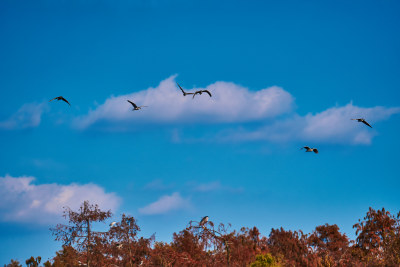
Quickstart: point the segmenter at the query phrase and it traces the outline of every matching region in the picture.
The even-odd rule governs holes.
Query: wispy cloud
[[[367,127],[366,125],[350,120],[352,118],[359,118],[364,117],[373,125],[377,122],[388,119],[392,115],[400,113],[400,108],[388,108],[379,106],[370,108],[364,108],[355,106],[351,103],[344,106],[333,107],[316,114],[309,114],[302,116],[295,114],[289,119],[275,121],[271,124],[265,125],[254,131],[249,131],[245,129],[225,133],[225,139],[246,141],[251,140],[265,140],[273,142],[302,141],[308,141],[328,143],[357,144],[371,144],[373,136],[377,135],[376,130]]]
[[[14,177],[7,175],[0,178],[0,195],[2,196],[0,204],[0,220],[5,221],[9,221],[33,223],[37,223],[41,224],[52,223],[59,221],[64,207],[69,207],[72,209],[76,209],[86,200],[99,205],[100,208],[106,210],[110,209],[113,210],[117,209],[121,201],[119,197],[113,193],[106,193],[103,188],[95,184],[83,184],[85,185],[76,184],[62,185],[54,183],[50,184],[34,184],[35,178],[30,176]]]
[[[28,103],[20,107],[17,112],[12,115],[6,120],[0,122],[0,129],[9,130],[17,130],[33,128],[39,126],[41,121],[41,117],[47,105],[43,103],[38,104],[36,103]]]
[[[160,198],[156,201],[144,207],[139,209],[139,212],[146,215],[152,215],[163,214],[168,213],[168,212],[177,210],[186,209],[190,207],[191,205],[189,199],[186,199],[181,196],[178,192],[175,192],[171,195],[165,195]]]
[[[101,128],[109,129],[110,127],[117,131],[125,131],[136,127],[137,123],[170,123],[174,124],[181,123],[223,123],[244,122],[272,118],[292,110],[293,102],[293,97],[287,92],[281,88],[276,86],[256,91],[251,91],[247,88],[228,82],[216,82],[207,86],[206,88],[188,88],[187,91],[206,89],[213,93],[211,98],[207,95],[196,96],[193,100],[191,96],[183,96],[175,82],[176,74],[163,81],[155,88],[150,88],[139,92],[118,96],[113,96],[107,99],[105,103],[92,110],[86,115],[75,120],[75,126],[81,129],[86,129],[96,125]],[[126,100],[129,99],[139,105],[145,105],[150,107],[142,109],[140,112],[132,112],[132,107]]]
[[[66,167],[65,165],[52,159],[48,158],[38,158],[30,160],[30,163],[37,168],[42,169],[56,169],[60,170],[61,169],[65,169]]]
[[[197,192],[208,192],[221,191],[225,191],[233,193],[239,193],[243,191],[243,188],[236,188],[228,186],[222,185],[220,181],[211,181],[211,182],[199,184],[193,183],[190,184],[193,186],[193,190]]]
[[[150,190],[159,191],[168,190],[172,188],[173,188],[174,185],[172,184],[166,184],[160,179],[156,179],[146,184],[143,188],[146,190]]]

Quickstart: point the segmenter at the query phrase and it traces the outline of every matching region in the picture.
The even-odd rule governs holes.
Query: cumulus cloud
[[[0,129],[9,130],[18,130],[32,128],[39,126],[41,119],[42,114],[47,106],[43,103],[38,104],[34,103],[28,103],[30,104],[25,104],[15,113],[8,119],[0,122]]]
[[[350,103],[344,106],[333,107],[316,114],[308,114],[304,116],[294,115],[291,118],[265,125],[256,130],[252,131],[242,130],[229,133],[229,139],[242,140],[266,140],[274,142],[299,141],[306,141],[330,143],[355,144],[370,144],[377,132],[363,124],[349,119],[354,118],[365,118],[373,125],[377,122],[388,119],[392,115],[400,113],[400,108],[387,108],[378,106],[370,108],[357,107]]]
[[[102,187],[94,184],[86,184],[82,185],[76,184],[62,185],[54,183],[50,184],[34,184],[35,178],[30,176],[14,177],[7,175],[4,177],[0,177],[0,193],[1,197],[0,208],[0,220],[7,221],[37,223],[43,224],[56,222],[60,220],[62,215],[63,207],[69,207],[74,210],[78,209],[85,199],[94,204],[98,204],[101,209],[106,210],[115,210],[119,205],[120,199],[115,193],[106,193]]]
[[[196,96],[193,100],[191,96],[183,96],[175,82],[176,74],[163,81],[157,87],[130,94],[110,97],[104,103],[93,110],[90,110],[88,114],[76,119],[75,124],[78,128],[85,129],[93,126],[97,126],[121,131],[129,129],[139,123],[221,123],[244,122],[276,117],[281,114],[286,113],[291,111],[293,104],[293,97],[287,92],[281,88],[275,86],[257,91],[251,91],[247,88],[228,82],[223,82],[219,81],[209,85],[205,88],[188,88],[184,90],[191,91],[206,89],[213,93],[211,98],[207,95]],[[126,100],[129,99],[139,105],[145,105],[149,108],[144,108],[139,112],[132,112],[132,107]]]
[[[163,214],[167,213],[171,211],[189,208],[190,206],[190,202],[189,200],[182,197],[181,196],[178,192],[176,192],[171,195],[167,195],[163,196],[158,200],[144,207],[139,209],[139,212],[146,215],[152,215]]]
[[[204,89],[211,91],[213,95],[211,99],[207,94],[196,96],[194,100],[189,96],[184,97],[176,84],[176,74],[163,81],[156,87],[125,95],[109,97],[105,102],[74,121],[75,126],[81,129],[88,129],[92,128],[110,131],[127,131],[139,129],[138,125],[149,124],[166,124],[173,125],[193,123],[202,124],[215,124],[224,125],[225,129],[216,134],[212,134],[211,138],[192,138],[185,136],[177,129],[172,131],[170,139],[174,142],[182,142],[190,140],[199,142],[212,140],[219,142],[262,140],[273,142],[303,141],[350,144],[370,144],[374,136],[378,134],[377,130],[368,128],[349,119],[363,117],[372,124],[387,119],[394,114],[400,113],[400,107],[391,108],[378,106],[374,107],[359,107],[350,103],[344,106],[338,106],[332,107],[318,113],[312,113],[302,116],[293,111],[294,99],[292,95],[283,89],[275,86],[252,92],[248,88],[229,82],[218,81],[203,88],[186,88],[185,90],[191,92]],[[139,105],[145,105],[150,107],[134,112],[126,99],[131,99]],[[202,131],[203,136],[211,133]],[[233,130],[227,130],[227,126],[233,128]],[[257,122],[251,124],[246,122]]]

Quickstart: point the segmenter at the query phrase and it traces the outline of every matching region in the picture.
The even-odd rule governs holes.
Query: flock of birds
[[[205,93],[212,97],[212,95],[210,91],[206,90],[198,90],[194,92],[187,92],[177,83],[178,86],[182,92],[183,96],[192,95],[192,100],[197,95],[201,95]],[[204,216],[200,221],[198,227],[200,228],[204,228],[205,230],[205,226],[209,219],[209,216]],[[139,110],[144,107],[148,107],[149,106],[143,106],[145,105],[139,106],[132,101],[128,99],[127,102],[131,104],[133,108],[133,111]],[[318,149],[316,148],[312,148],[308,146],[303,147],[299,149],[305,149],[305,152],[313,152],[317,154],[319,153]],[[50,102],[54,100],[63,101],[69,105],[70,107],[71,105],[68,100],[66,100],[63,96],[59,96],[54,98],[49,101]],[[371,128],[373,127],[363,118],[355,118],[357,119],[352,119],[350,120],[355,120],[362,123]],[[116,247],[119,249],[123,248],[122,247],[122,243],[116,243]],[[115,220],[114,222],[110,223],[109,226],[113,228],[116,224]]]
[[[202,95],[203,93],[207,93],[211,98],[212,96],[212,95],[210,91],[206,90],[198,90],[194,92],[187,92],[177,83],[178,86],[182,92],[183,96],[192,95],[193,95],[192,98],[193,100],[196,95]],[[127,102],[129,102],[132,106],[134,111],[139,110],[144,107],[149,107],[147,106],[139,106],[135,104],[135,103],[128,99]],[[319,153],[318,149],[316,148],[311,148],[307,146],[305,146],[300,149],[305,149],[305,152],[310,152]],[[54,98],[49,101],[50,102],[54,100],[61,100],[65,102],[70,106],[71,106],[69,102],[63,96],[59,96]],[[364,124],[372,128],[372,126],[363,118],[359,118],[355,119],[351,119],[351,120],[355,120]]]

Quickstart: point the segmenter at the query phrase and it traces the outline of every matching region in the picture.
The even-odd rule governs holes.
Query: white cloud
[[[34,184],[35,178],[30,176],[14,177],[7,175],[4,177],[0,177],[0,193],[1,197],[0,208],[0,220],[5,221],[25,222],[46,224],[47,223],[53,223],[61,220],[63,207],[69,207],[74,210],[78,209],[85,199],[94,204],[98,204],[101,209],[106,210],[114,210],[119,206],[120,198],[113,193],[107,193],[100,186],[93,184],[86,184],[82,185],[76,184],[62,185],[54,183],[50,184]]]
[[[139,209],[139,212],[146,215],[150,215],[163,214],[167,213],[171,211],[183,209],[190,207],[190,201],[187,199],[182,198],[178,192],[174,192],[171,196],[167,195],[163,196],[158,200],[144,207]]]
[[[375,129],[372,129],[363,124],[349,119],[354,118],[365,118],[374,128],[374,123],[387,119],[392,115],[400,113],[400,108],[387,108],[378,106],[370,108],[364,108],[355,106],[351,103],[346,105],[339,107],[333,107],[316,114],[308,114],[305,116],[294,115],[290,118],[282,121],[276,121],[270,125],[266,125],[254,131],[243,130],[227,133],[229,139],[240,140],[266,140],[274,142],[299,141],[351,144],[370,144],[373,137],[378,134]]]
[[[0,129],[11,130],[16,130],[32,128],[39,126],[41,119],[42,114],[47,106],[43,103],[38,104],[34,103],[28,103],[30,104],[25,104],[15,113],[8,119],[0,122]]]
[[[291,111],[293,104],[293,97],[287,92],[281,88],[275,86],[257,91],[251,91],[244,87],[228,82],[216,82],[207,86],[206,88],[186,88],[187,91],[193,91],[203,89],[209,90],[212,94],[211,98],[206,94],[198,96],[192,99],[191,95],[184,97],[176,84],[175,75],[163,81],[155,88],[151,88],[139,92],[108,98],[105,103],[99,106],[94,110],[90,110],[88,114],[75,120],[75,124],[78,128],[85,129],[95,125],[101,125],[100,128],[112,129],[116,131],[124,131],[135,127],[137,123],[218,123],[244,122],[276,117],[281,114],[286,113]],[[132,111],[131,105],[125,100],[130,99],[138,105],[144,105],[149,106],[139,111]]]
[[[294,99],[291,94],[279,87],[274,86],[257,91],[250,91],[249,89],[233,83],[220,81],[209,85],[205,88],[185,88],[186,92],[204,89],[211,91],[213,95],[211,98],[205,94],[192,99],[191,95],[184,97],[175,82],[176,74],[161,82],[157,87],[126,95],[108,98],[105,103],[81,117],[75,119],[74,123],[77,128],[84,129],[93,128],[111,131],[127,131],[139,129],[139,125],[156,123],[173,125],[193,123],[202,124],[218,124],[228,128],[227,123],[235,124],[237,128],[233,130],[224,129],[218,134],[202,131],[203,137],[192,138],[185,136],[177,129],[172,130],[171,137],[172,142],[181,142],[190,141],[199,142],[211,140],[221,142],[259,140],[274,142],[300,141],[316,143],[370,144],[378,133],[377,129],[370,129],[361,124],[349,119],[363,117],[372,124],[387,119],[394,114],[400,113],[400,107],[390,108],[380,106],[367,108],[355,106],[351,103],[344,106],[336,106],[315,114],[310,113],[302,117],[293,111]],[[150,106],[139,111],[133,111],[126,99],[131,99],[139,105]],[[246,122],[257,122],[257,124],[246,124]],[[211,134],[210,138],[203,138]]]

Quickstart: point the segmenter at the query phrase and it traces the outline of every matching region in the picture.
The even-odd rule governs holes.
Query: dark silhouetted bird
[[[50,100],[49,102],[53,101],[54,100],[59,100],[57,101],[61,100],[65,102],[69,105],[71,104],[62,96],[57,96],[59,97],[56,97]]]
[[[178,86],[181,90],[184,96],[193,94],[195,93],[189,93],[184,91],[182,87],[177,83]]]
[[[358,120],[356,121],[361,122],[368,126],[372,128],[372,126],[367,122],[366,122],[364,118],[361,118],[357,119],[350,119],[353,120]]]
[[[206,216],[202,218],[199,224],[199,226],[205,227],[203,226],[208,222],[209,218],[209,216]]]
[[[202,93],[206,93],[211,97],[212,97],[211,93],[207,90],[198,90],[200,91],[196,91],[193,95],[193,99],[197,93],[198,94],[201,95]]]
[[[129,100],[126,100],[133,106],[133,110],[139,110],[143,107],[148,107],[146,106],[137,106],[136,104]]]
[[[302,149],[306,149],[305,153],[306,152],[313,152],[317,154],[318,152],[319,151],[315,148],[311,148],[307,146],[300,148]]]

